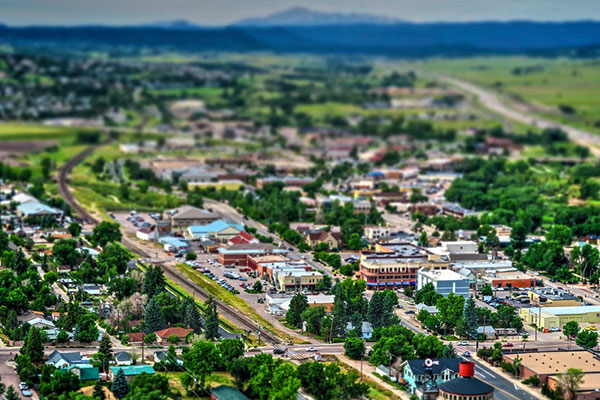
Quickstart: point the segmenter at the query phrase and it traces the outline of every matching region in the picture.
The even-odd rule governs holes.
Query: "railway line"
[[[77,214],[82,219],[91,224],[98,224],[100,221],[81,206],[74,196],[69,187],[68,182],[69,175],[73,168],[100,147],[105,144],[98,144],[87,148],[61,166],[58,173],[58,192],[63,199]],[[256,332],[260,330],[261,340],[269,344],[278,345],[282,343],[281,339],[265,329],[261,328],[258,324],[229,305],[215,297],[219,313],[226,319],[245,331]],[[167,265],[159,264],[166,277],[174,282],[188,292],[198,296],[202,301],[206,301],[210,296],[202,287],[187,280]],[[153,256],[146,250],[127,237],[123,235],[121,242],[128,249],[144,258],[150,259]]]

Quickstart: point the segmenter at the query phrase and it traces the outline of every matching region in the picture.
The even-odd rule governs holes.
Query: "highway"
[[[447,76],[438,76],[437,78],[477,97],[483,106],[498,114],[510,119],[529,125],[536,126],[543,129],[550,128],[559,128],[566,132],[573,141],[583,146],[588,147],[594,156],[600,156],[600,137],[596,134],[579,129],[571,126],[548,120],[532,114],[524,110],[520,110],[516,103],[509,104],[509,100],[502,100],[499,95],[490,90],[481,87],[472,83]]]

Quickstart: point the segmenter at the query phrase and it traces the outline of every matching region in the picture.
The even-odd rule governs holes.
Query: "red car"
[[[503,347],[512,347],[515,346],[511,343],[505,343],[504,342]]]

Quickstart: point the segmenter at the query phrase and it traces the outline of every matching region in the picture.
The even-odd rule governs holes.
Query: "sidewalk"
[[[403,391],[388,383],[373,374],[375,371],[377,369],[366,361],[362,361],[362,371],[363,379],[372,381],[382,388],[391,392],[400,399],[407,400],[410,398],[410,394],[405,391]],[[347,357],[343,355],[339,355],[338,358],[341,362],[349,366],[354,369],[360,374],[361,368],[361,361],[352,360]]]

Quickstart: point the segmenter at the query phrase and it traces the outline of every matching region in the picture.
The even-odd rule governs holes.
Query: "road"
[[[483,106],[505,117],[528,125],[532,125],[544,129],[558,127],[567,133],[572,141],[589,148],[591,153],[595,156],[600,156],[600,138],[598,135],[567,125],[542,118],[536,115],[531,114],[525,110],[520,109],[519,105],[508,100],[501,99],[499,95],[490,90],[481,87],[472,83],[447,76],[439,76],[438,79],[454,86],[461,90],[477,96]]]

